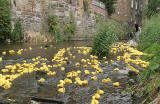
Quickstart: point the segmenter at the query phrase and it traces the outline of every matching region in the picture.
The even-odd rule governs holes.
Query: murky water
[[[24,75],[20,77],[13,81],[13,84],[11,88],[7,90],[2,90],[2,87],[0,90],[0,100],[2,100],[6,101],[9,99],[13,99],[16,101],[12,101],[16,104],[30,104],[30,98],[33,97],[52,99],[52,100],[55,99],[63,102],[66,104],[90,104],[93,95],[96,93],[97,89],[101,89],[104,90],[105,94],[101,96],[100,101],[99,99],[100,104],[132,104],[132,102],[131,95],[122,93],[122,92],[125,88],[125,87],[128,83],[128,76],[126,68],[124,64],[119,62],[115,62],[111,64],[107,65],[105,65],[103,60],[101,60],[101,67],[104,71],[105,72],[97,75],[96,75],[98,79],[96,80],[91,80],[91,75],[82,75],[79,77],[83,80],[87,80],[89,82],[87,86],[83,86],[81,87],[74,84],[68,84],[65,86],[66,90],[66,93],[62,94],[57,92],[57,85],[59,82],[59,80],[63,80],[65,77],[65,73],[75,70],[84,70],[83,66],[75,69],[74,65],[77,61],[82,59],[84,58],[88,58],[88,56],[84,56],[80,55],[73,50],[74,51],[71,51],[76,57],[75,61],[71,60],[67,65],[63,66],[67,69],[64,72],[57,70],[57,73],[55,77],[50,77],[45,74],[47,73],[39,72],[34,72],[30,74]],[[90,41],[83,41],[75,42],[71,41],[73,42],[65,42],[57,44],[23,44],[9,44],[11,45],[4,44],[0,44],[0,52],[5,51],[12,50],[10,49],[17,50],[32,47],[32,50],[23,52],[22,55],[9,55],[8,52],[6,56],[2,56],[4,61],[0,64],[0,69],[4,68],[4,66],[17,63],[20,62],[25,59],[28,62],[32,62],[31,58],[39,56],[43,57],[48,59],[49,60],[44,62],[48,64],[48,65],[53,64],[51,60],[58,51],[58,50],[62,48],[82,46],[89,46],[91,45]],[[100,81],[104,78],[108,78],[107,77],[111,78],[112,80],[113,81],[107,84],[104,84]],[[114,82],[118,82],[120,83],[120,87],[116,88],[111,84]],[[40,82],[36,81],[42,77],[46,79],[47,80],[43,83],[38,83]],[[119,68],[121,70],[118,72],[113,71],[114,67],[115,68]],[[37,104],[59,104],[57,103],[46,103],[42,102],[44,103],[34,103]],[[47,49],[41,49],[40,47],[42,46],[46,48]],[[91,67],[86,70],[92,71]]]

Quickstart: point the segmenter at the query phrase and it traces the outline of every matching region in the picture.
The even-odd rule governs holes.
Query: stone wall
[[[14,25],[14,21],[19,18],[22,22],[23,27],[25,31],[38,32],[39,32],[42,34],[48,33],[47,32],[47,19],[48,15],[54,15],[58,16],[61,20],[67,22],[69,19],[69,15],[71,11],[75,18],[75,22],[77,26],[76,36],[77,38],[86,37],[92,37],[93,33],[95,32],[96,16],[97,13],[101,14],[103,16],[107,16],[107,13],[104,8],[102,8],[96,5],[93,5],[92,0],[89,1],[90,6],[90,16],[87,16],[83,9],[83,0],[11,0],[12,4],[12,18],[13,20],[12,25]],[[112,16],[114,17],[118,20],[125,21],[130,21],[130,0],[118,0],[117,4],[116,5],[116,13]]]
[[[117,3],[115,4],[116,10],[115,14],[112,15],[112,17],[118,19],[116,20],[128,22],[131,20],[131,10],[130,5],[131,7],[131,1],[129,0],[117,0]]]

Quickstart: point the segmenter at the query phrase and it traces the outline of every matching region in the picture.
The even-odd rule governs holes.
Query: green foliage
[[[50,33],[52,35],[54,35],[54,38],[56,42],[61,41],[63,38],[59,25],[59,21],[57,17],[53,15],[49,15],[48,18],[49,34]]]
[[[97,32],[93,40],[92,49],[92,53],[96,55],[101,57],[106,55],[106,53],[107,55],[110,49],[112,44],[116,42],[118,38],[117,39],[118,32],[116,27],[116,23],[115,25],[113,20],[112,22],[111,20],[109,21],[105,24],[101,24],[98,30],[97,31]]]
[[[144,96],[145,99],[149,99],[151,97],[155,94],[157,90],[160,85],[160,76],[159,78],[160,72],[160,25],[159,20],[160,22],[160,17],[158,16],[154,16],[150,19],[145,21],[143,29],[142,28],[142,33],[140,38],[140,42],[138,48],[142,51],[148,54],[142,58],[146,61],[149,61],[150,64],[149,65],[146,70],[145,70],[141,73],[139,77],[140,81],[141,82],[143,86],[141,90],[140,91]]]
[[[147,9],[146,10],[146,14],[148,18],[149,18],[154,15],[158,13],[159,11],[160,13],[160,10],[158,10],[158,6],[160,9],[160,0],[149,0],[148,3]]]
[[[84,4],[83,8],[85,12],[88,12],[89,8],[89,4],[88,0],[83,0],[83,6]]]
[[[115,8],[114,4],[118,1],[116,0],[99,0],[104,3],[107,11],[110,16],[112,14],[115,13]]]
[[[153,44],[144,51],[145,52],[149,54],[150,55],[145,56],[144,58],[145,60],[150,62],[149,68],[148,66],[147,69],[141,73],[140,77],[141,81],[144,81],[155,78],[157,75],[158,74],[160,73],[160,69],[159,71],[160,67],[160,45],[156,43]]]
[[[13,31],[11,34],[11,38],[13,41],[17,41],[22,39],[23,38],[22,33],[22,26],[20,20],[19,20],[15,23]]]
[[[142,71],[141,77],[141,81],[150,80],[148,79],[152,79],[157,76],[156,75],[160,73],[160,69],[159,71],[160,65],[160,25],[159,20],[160,22],[160,18],[159,16],[155,16],[150,19],[151,20],[146,20],[144,25],[140,39],[140,43],[138,47],[141,51],[145,51],[143,52],[150,54],[146,56],[145,55],[144,60],[151,62],[150,63],[150,64],[148,68],[143,73]]]
[[[151,46],[152,46],[152,44],[156,43],[160,44],[160,21],[159,23],[160,19],[160,14],[159,16],[155,16],[150,19],[151,20],[146,20],[143,27],[141,37],[140,35],[140,40],[139,49],[143,51],[147,48]]]
[[[70,17],[68,25],[67,23],[65,23],[64,34],[65,35],[67,36],[68,40],[69,40],[75,35],[76,27],[75,21],[73,15],[71,11],[70,13]]]
[[[10,38],[11,30],[11,19],[10,8],[9,1],[7,0],[0,0],[0,39],[4,39],[2,40],[9,38]]]

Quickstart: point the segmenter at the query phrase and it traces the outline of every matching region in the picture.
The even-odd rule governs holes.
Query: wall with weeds
[[[57,42],[62,40],[63,39],[62,32],[61,32],[59,24],[60,22],[57,17],[53,15],[49,15],[48,18],[48,19],[49,33],[54,36],[54,40]]]
[[[14,28],[11,34],[11,40],[14,41],[14,42],[23,40],[23,33],[22,29],[23,31],[22,26],[20,20],[17,20],[14,26]]]
[[[73,39],[74,34],[75,36],[76,28],[75,19],[72,13],[73,12],[70,12],[69,23],[64,22],[65,25],[63,26],[65,26],[63,32],[64,30],[64,36],[66,36],[69,41],[72,37]]]

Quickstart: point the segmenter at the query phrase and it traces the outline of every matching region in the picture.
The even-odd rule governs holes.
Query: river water
[[[121,62],[115,62],[111,64],[111,63],[107,65],[104,64],[104,60],[98,60],[102,63],[100,65],[104,72],[97,75],[96,74],[97,80],[91,80],[91,75],[85,76],[87,75],[83,75],[82,74],[81,79],[89,81],[87,86],[83,86],[81,87],[74,84],[68,85],[64,88],[66,88],[66,93],[62,94],[57,92],[57,84],[60,82],[58,81],[64,79],[66,73],[71,71],[76,70],[74,65],[77,61],[82,59],[84,58],[88,58],[88,56],[84,56],[78,55],[75,50],[74,50],[70,52],[76,56],[76,58],[73,62],[73,60],[69,61],[67,65],[64,67],[66,68],[65,72],[57,71],[56,77],[48,77],[45,73],[41,72],[32,72],[34,73],[24,75],[14,80],[11,88],[6,90],[2,88],[0,88],[0,101],[8,102],[11,104],[60,104],[60,102],[59,103],[35,101],[34,101],[30,99],[34,97],[39,98],[59,101],[63,102],[65,104],[90,104],[92,99],[92,96],[96,93],[97,89],[102,89],[105,93],[101,97],[99,101],[100,104],[132,104],[132,99],[130,94],[126,93],[123,91],[128,84],[128,71],[124,64]],[[1,55],[0,57],[3,57],[3,62],[0,63],[0,69],[2,69],[7,65],[11,65],[22,62],[23,60],[27,60],[27,62],[32,62],[32,58],[39,56],[43,57],[48,59],[44,62],[48,64],[49,65],[53,63],[51,61],[54,56],[59,50],[60,49],[70,47],[75,47],[90,46],[92,42],[88,41],[73,41],[69,42],[65,42],[54,44],[53,43],[47,44],[20,44],[22,43],[16,44],[0,44],[0,53],[6,50],[7,54],[5,56]],[[20,49],[27,49],[32,46],[32,50],[28,50],[23,52],[22,55],[15,54],[13,55],[8,54],[8,52],[11,49],[16,51]],[[101,80],[108,77],[112,79],[112,82],[105,84],[102,83]],[[39,83],[37,80],[43,77],[47,80],[43,83]],[[113,87],[113,82],[119,82],[121,86],[117,87]],[[115,72],[113,69],[115,68],[119,68],[120,70],[119,72]],[[81,66],[78,70],[83,70]],[[43,49],[39,48],[43,46]],[[89,67],[88,70],[92,70]],[[13,101],[9,100],[12,99]]]

